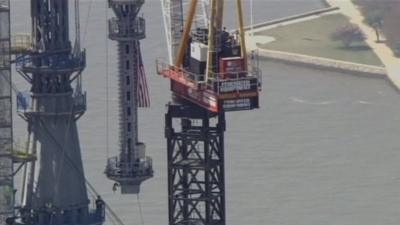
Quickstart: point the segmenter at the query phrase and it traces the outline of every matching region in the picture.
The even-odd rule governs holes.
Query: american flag
[[[145,108],[150,107],[150,100],[148,87],[146,79],[146,76],[144,68],[142,56],[141,51],[140,44],[141,43],[137,42],[138,60],[138,70],[137,72],[138,76],[137,89],[138,107]]]

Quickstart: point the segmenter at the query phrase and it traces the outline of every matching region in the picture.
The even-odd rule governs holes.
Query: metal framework
[[[32,50],[17,57],[17,70],[31,85],[30,91],[17,94],[17,109],[21,117],[28,122],[28,142],[25,154],[38,160],[26,163],[23,171],[22,200],[22,206],[19,211],[17,223],[29,225],[61,225],[65,224],[98,225],[104,223],[104,203],[96,204],[96,210],[89,209],[89,201],[85,182],[76,121],[86,112],[86,94],[82,91],[81,80],[81,74],[86,65],[85,52],[81,51],[78,38],[73,48],[69,39],[69,0],[31,0],[32,34]],[[80,34],[77,27],[77,36]]]
[[[144,143],[139,142],[138,127],[138,109],[141,99],[138,93],[141,91],[147,91],[147,87],[143,81],[145,75],[141,61],[140,40],[145,39],[145,19],[137,15],[145,1],[143,0],[109,0],[109,7],[112,8],[116,17],[109,19],[109,38],[118,42],[119,77],[119,102],[120,110],[119,114],[120,124],[120,155],[109,159],[105,172],[108,178],[115,181],[117,186],[121,186],[121,193],[126,194],[135,194],[140,192],[140,184],[153,176],[152,161],[151,157],[146,157]]]
[[[218,113],[212,113],[198,106],[191,104],[174,104],[170,103],[168,107],[168,111],[165,118],[166,122],[165,135],[167,139],[168,163],[168,191],[169,213],[169,225],[225,225],[225,192],[224,169],[224,144],[225,116],[224,112]]]
[[[190,4],[190,0],[161,0],[164,23],[165,32],[166,36],[169,64],[173,64],[180,42],[185,21],[186,15],[186,11]],[[209,4],[208,0],[201,0],[201,7],[198,7],[196,11],[196,15],[194,19],[194,23],[195,27],[204,27],[208,24]]]
[[[12,150],[13,140],[12,117],[12,94],[11,77],[10,54],[10,9],[9,0],[0,0],[0,225],[6,225],[6,219],[14,216],[14,198],[13,175],[13,169]]]

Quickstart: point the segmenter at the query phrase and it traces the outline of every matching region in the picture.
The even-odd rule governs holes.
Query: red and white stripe
[[[148,87],[143,62],[140,45],[139,41],[137,45],[138,57],[138,67],[137,75],[138,73],[137,91],[138,107],[145,108],[150,107],[150,100]]]

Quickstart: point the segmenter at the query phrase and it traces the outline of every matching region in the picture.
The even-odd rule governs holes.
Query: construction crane
[[[224,9],[224,0],[207,0],[203,7],[207,9],[201,11],[200,0],[161,0],[167,38],[169,58],[167,62],[157,59],[157,71],[159,75],[170,79],[174,102],[169,103],[165,119],[165,136],[167,140],[169,225],[198,225],[225,225],[226,221],[225,207],[224,134],[226,127],[225,112],[251,110],[259,107],[259,93],[261,89],[261,72],[258,68],[258,57],[254,51],[248,56],[246,45],[242,6],[242,0],[236,0],[238,25],[237,31],[230,33],[223,27]],[[203,24],[196,22],[199,17],[207,17]]]
[[[139,142],[138,127],[138,107],[149,107],[150,103],[146,79],[143,64],[140,45],[140,40],[145,39],[145,19],[138,15],[145,0],[108,0],[109,7],[112,8],[116,16],[109,20],[109,38],[118,42],[118,49],[119,71],[118,78],[119,82],[119,106],[120,132],[119,136],[120,142],[120,152],[119,157],[113,157],[108,160],[107,166],[105,172],[108,178],[116,182],[114,185],[114,190],[119,186],[122,194],[138,194],[140,191],[140,184],[153,176],[152,159],[146,156],[145,149],[145,143]]]

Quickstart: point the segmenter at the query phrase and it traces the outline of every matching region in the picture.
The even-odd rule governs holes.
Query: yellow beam
[[[208,47],[207,65],[206,68],[205,81],[207,82],[212,73],[213,73],[212,69],[213,57],[214,51],[215,27],[214,25],[216,17],[217,12],[217,1],[222,1],[220,0],[210,0],[211,2],[211,14],[209,22]]]
[[[215,27],[217,30],[222,30],[223,23],[224,9],[224,0],[220,0],[216,2],[218,3],[217,4],[216,9],[217,10],[216,14]]]
[[[242,4],[241,0],[237,0],[237,12],[239,27],[240,42],[241,50],[241,55],[244,60],[244,64],[246,70],[247,68],[247,53],[245,35],[244,24],[244,20],[243,13]]]
[[[175,66],[177,67],[181,67],[183,63],[185,53],[188,47],[188,43],[193,22],[196,12],[197,4],[198,0],[192,0],[191,2],[189,11],[187,16],[186,23],[184,28],[183,33],[178,50],[178,52],[177,56],[175,60]]]

